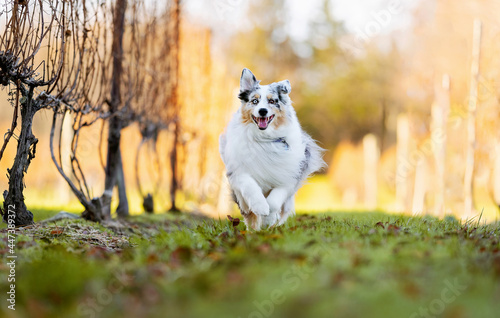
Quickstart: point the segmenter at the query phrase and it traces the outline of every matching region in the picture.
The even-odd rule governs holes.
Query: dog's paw
[[[267,201],[263,200],[254,204],[250,207],[251,211],[255,214],[265,216],[269,215],[270,211],[269,205],[268,205]]]
[[[277,224],[279,220],[279,215],[276,213],[270,213],[269,215],[265,216],[263,216],[262,221],[264,227],[268,228],[273,226]]]
[[[270,214],[275,214],[277,215],[281,212],[282,204],[283,206],[282,202],[278,202],[277,200],[273,200],[268,197],[267,200],[269,207]]]

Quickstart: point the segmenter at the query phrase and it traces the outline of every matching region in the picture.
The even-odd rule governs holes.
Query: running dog
[[[239,97],[241,106],[232,118],[219,140],[219,150],[225,166],[234,201],[237,203],[247,226],[255,230],[282,225],[290,216],[295,214],[294,203],[294,195],[309,175],[323,168],[325,164],[322,158],[323,151],[308,134],[302,130],[289,96],[291,89],[290,81],[286,80],[262,86],[252,72],[245,68],[241,75]]]

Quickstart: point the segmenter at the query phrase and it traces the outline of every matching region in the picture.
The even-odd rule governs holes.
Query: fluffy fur
[[[294,203],[294,195],[309,175],[325,166],[322,156],[323,151],[308,134],[302,130],[289,97],[291,86],[288,80],[261,86],[250,70],[244,68],[240,81],[240,94],[241,106],[231,120],[225,132],[220,137],[220,152],[227,171],[227,175],[234,199],[238,205],[248,227],[259,231],[262,227],[270,227],[284,224],[288,217],[295,214]]]

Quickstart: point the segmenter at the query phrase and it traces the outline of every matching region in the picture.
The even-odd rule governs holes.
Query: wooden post
[[[413,196],[412,205],[412,211],[413,215],[423,214],[424,210],[425,193],[427,192],[427,176],[428,172],[426,159],[421,161],[423,162],[417,163],[415,171],[415,176]]]
[[[476,19],[474,22],[473,43],[473,48],[471,74],[470,92],[468,108],[467,129],[467,142],[466,163],[464,181],[464,213],[462,218],[466,219],[471,217],[474,209],[473,198],[473,182],[475,158],[476,128],[476,114],[478,98],[478,88],[479,70],[481,42],[481,37],[482,25],[481,21]]]
[[[367,134],[363,139],[364,165],[364,195],[365,207],[370,210],[376,209],[377,205],[377,170],[379,158],[379,151],[376,137],[372,134]]]
[[[442,218],[445,214],[445,171],[446,149],[447,129],[446,129],[450,108],[450,78],[448,74],[444,74],[441,82],[438,81],[435,86],[435,100],[431,109],[432,118],[431,139],[432,141],[435,164],[434,189],[434,214]]]
[[[500,203],[499,205],[500,199],[500,143],[497,139],[495,149],[495,157],[494,159],[492,173],[491,171],[490,178],[493,180],[490,180],[490,195],[492,199],[496,206],[500,208]]]
[[[401,113],[397,118],[397,145],[396,176],[395,180],[396,190],[396,211],[403,212],[408,208],[408,178],[410,171],[413,167],[410,166],[409,159],[409,140],[410,136],[409,121],[407,116]]]

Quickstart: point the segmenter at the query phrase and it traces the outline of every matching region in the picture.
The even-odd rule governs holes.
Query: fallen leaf
[[[269,239],[277,239],[283,237],[282,235],[278,234],[271,234],[264,236]]]
[[[295,253],[291,255],[290,254],[290,258],[298,262],[299,263],[303,263],[305,262],[307,258],[306,255],[305,255],[301,253]]]
[[[235,227],[239,225],[240,221],[240,219],[238,218],[233,218],[229,215],[227,215],[228,220],[231,222],[232,222],[233,227]]]
[[[148,264],[155,263],[158,261],[158,255],[154,253],[150,253],[152,254],[149,254],[146,260],[146,261]]]
[[[165,275],[166,271],[165,266],[167,265],[160,263],[157,263],[150,265],[147,267],[149,272],[154,276],[158,277],[162,277]]]
[[[217,252],[214,252],[210,253],[206,256],[215,261],[220,261],[218,260],[222,259],[223,255],[222,253]]]
[[[210,239],[209,238],[208,242],[210,246],[210,248],[214,248],[216,245],[214,241]]]
[[[375,226],[380,227],[384,229],[385,229],[385,227],[382,222],[377,222],[375,225]]]
[[[305,245],[304,243],[304,248],[307,248],[317,243],[316,240],[313,240],[315,239],[308,241]]]
[[[148,284],[143,287],[142,293],[143,295],[147,295],[147,297],[144,297],[145,302],[149,304],[155,304],[159,302],[160,302],[161,298],[160,294],[157,288],[152,284]]]
[[[221,233],[218,235],[218,237],[223,238],[227,238],[229,235],[230,234],[226,231]]]
[[[61,229],[56,229],[51,231],[51,235],[59,235],[63,233],[63,230]]]
[[[271,247],[270,244],[266,243],[264,243],[262,244],[258,246],[257,245],[257,250],[262,253],[265,254],[266,254],[270,251]]]
[[[109,256],[105,248],[98,246],[94,246],[90,248],[87,253],[90,256],[92,256],[99,259],[107,259]]]
[[[417,298],[420,294],[420,290],[416,284],[409,282],[410,283],[406,283],[403,288],[404,293],[413,299]]]
[[[188,247],[179,246],[171,253],[170,258],[170,262],[169,264],[173,267],[178,267],[183,264],[190,261],[192,256],[192,252],[190,248]]]
[[[242,283],[245,280],[243,276],[239,273],[235,271],[230,271],[227,273],[226,280],[228,283],[237,285]]]
[[[392,224],[390,224],[387,228],[388,231],[394,234],[396,234],[400,231],[400,227],[396,225]]]
[[[500,255],[494,255],[493,258],[492,263],[494,271],[497,274],[495,275],[500,275]]]
[[[330,284],[333,286],[337,286],[342,283],[345,279],[345,275],[341,272],[337,272],[331,279]]]
[[[357,253],[354,253],[352,256],[352,267],[356,267],[369,264],[369,260],[361,254]]]

